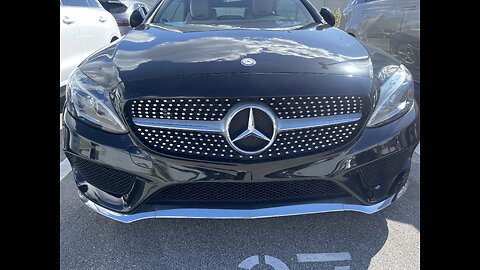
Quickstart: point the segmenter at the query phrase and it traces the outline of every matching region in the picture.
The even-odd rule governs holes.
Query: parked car
[[[416,83],[416,87],[419,88],[420,80],[420,0],[352,0],[343,11],[339,27],[354,36],[361,40],[378,47],[395,56],[410,70]]]
[[[149,10],[149,6],[143,2],[138,1],[120,0],[99,0],[102,6],[114,16],[116,20],[118,26],[120,30],[121,35],[124,35],[132,29],[129,23],[129,19],[133,11],[138,9],[142,10],[146,15]]]
[[[134,28],[119,41],[93,54],[74,71],[67,87],[67,98],[63,119],[64,151],[72,166],[80,197],[87,206],[101,214],[118,221],[127,222],[149,218],[255,218],[316,213],[334,211],[356,211],[371,214],[388,206],[403,194],[407,186],[413,152],[419,142],[419,109],[413,97],[413,80],[408,69],[392,56],[380,49],[362,42],[334,26],[335,18],[327,9],[317,11],[307,0],[165,0],[154,5],[146,18],[140,10],[132,13],[130,23]]]
[[[104,9],[97,0],[60,0],[60,98],[64,95],[64,87],[67,83],[69,74],[90,54],[120,37],[120,32],[112,15]]]

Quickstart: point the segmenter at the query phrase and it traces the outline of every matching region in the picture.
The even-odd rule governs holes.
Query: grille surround
[[[98,164],[76,156],[69,153],[65,153],[76,172],[80,174],[84,181],[114,196],[119,197],[126,194],[131,190],[136,178],[136,176],[132,174],[118,170],[104,166]]]
[[[295,97],[235,98],[153,98],[142,100],[128,100],[124,107],[125,117],[131,128],[132,132],[139,141],[148,148],[160,154],[164,154],[174,157],[181,157],[212,161],[229,162],[233,161],[246,163],[251,162],[278,160],[316,154],[340,148],[350,143],[357,136],[364,125],[369,111],[368,107],[369,99],[365,96],[325,96],[321,97],[308,96],[304,97]],[[160,107],[160,102],[168,102],[174,100],[183,101],[179,103],[170,102],[167,106],[180,110],[192,108],[194,104],[184,107],[180,104],[190,101],[200,102],[204,100],[209,102],[203,108],[208,107],[218,99],[220,107],[231,108],[239,102],[249,101],[253,104],[259,104],[268,107],[276,116],[278,120],[295,121],[295,119],[325,116],[341,116],[345,114],[357,113],[361,115],[360,119],[351,123],[337,124],[314,128],[307,128],[291,131],[282,131],[278,133],[271,144],[263,151],[259,153],[241,153],[234,149],[227,141],[228,134],[220,133],[184,130],[161,127],[150,127],[137,126],[132,119],[162,119],[162,121],[175,120],[187,120],[191,118],[174,118],[162,117],[148,113],[138,114],[139,105],[143,104],[142,108]],[[315,114],[307,113],[306,107],[300,107],[313,102],[320,102],[326,111]],[[208,115],[203,118],[194,118],[197,119],[211,121],[225,121],[231,111],[225,109],[223,115]],[[304,104],[292,110],[288,116],[281,106],[286,102],[301,103]],[[318,138],[312,135],[304,136],[310,134],[316,134]],[[345,104],[354,104],[349,107]],[[293,112],[298,112],[295,116]],[[225,104],[226,99],[229,103]]]
[[[197,182],[174,184],[165,187],[157,191],[148,199],[148,203],[152,204],[173,205],[200,207],[237,207],[254,206],[266,204],[291,203],[314,201],[322,199],[350,195],[346,191],[333,181],[323,180],[289,180],[287,181],[249,182]]]

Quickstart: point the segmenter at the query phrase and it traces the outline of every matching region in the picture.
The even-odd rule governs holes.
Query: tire
[[[418,56],[417,51],[408,43],[402,43],[398,45],[396,49],[395,54],[404,64],[411,65],[416,65],[419,59]]]

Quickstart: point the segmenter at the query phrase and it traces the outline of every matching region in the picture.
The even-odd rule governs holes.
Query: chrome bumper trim
[[[397,194],[394,195],[381,202],[371,205],[362,205],[335,203],[320,203],[304,204],[256,209],[215,209],[193,208],[180,208],[176,209],[160,210],[130,214],[118,213],[105,208],[94,203],[84,196],[79,192],[80,197],[87,206],[100,214],[114,220],[125,223],[129,223],[143,219],[158,218],[186,218],[219,219],[252,219],[287,216],[332,212],[345,211],[353,211],[368,214],[372,214],[385,208],[398,198]]]

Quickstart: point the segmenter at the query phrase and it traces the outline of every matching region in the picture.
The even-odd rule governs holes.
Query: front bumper
[[[383,209],[393,203],[397,198],[403,194],[401,191],[396,194],[378,203],[371,205],[364,205],[340,203],[321,203],[301,204],[284,206],[253,209],[222,209],[200,208],[182,208],[157,210],[128,214],[119,213],[108,209],[94,203],[87,198],[79,191],[80,198],[89,208],[102,215],[114,220],[125,223],[129,223],[145,219],[158,218],[175,218],[230,219],[251,219],[275,217],[290,216],[321,213],[345,211],[353,211],[368,214],[372,214]]]
[[[73,165],[72,158],[77,158],[136,176],[135,184],[124,194],[115,196],[99,188],[82,177],[74,165],[75,179],[81,198],[87,206],[105,216],[121,222],[131,222],[142,219],[152,218],[258,218],[307,214],[338,211],[355,211],[371,214],[388,206],[405,191],[412,154],[419,141],[419,121],[418,108],[416,104],[406,115],[385,126],[364,129],[352,144],[335,152],[261,163],[257,164],[231,164],[208,162],[167,157],[153,153],[140,144],[131,134],[115,135],[93,128],[74,118],[65,110],[64,115],[64,150]],[[176,184],[207,182],[233,182],[240,183],[307,180],[327,180],[335,183],[347,192],[349,196],[326,198],[304,202],[289,202],[242,207],[232,207],[219,205],[206,207],[192,205],[150,204],[148,200],[163,188]],[[388,178],[374,172],[382,170],[388,170]],[[392,167],[390,159],[394,162]]]

